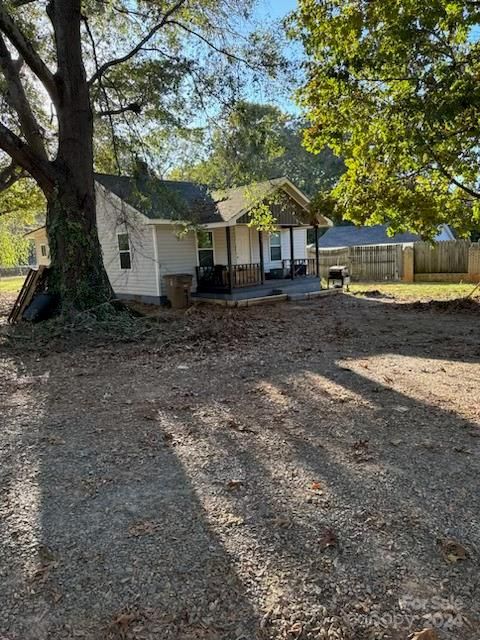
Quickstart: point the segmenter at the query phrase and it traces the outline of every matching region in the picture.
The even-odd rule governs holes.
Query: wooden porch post
[[[318,238],[318,227],[316,224],[314,228],[315,248],[316,272],[316,277],[320,277],[319,255]]]
[[[290,226],[289,230],[290,232],[290,250],[291,272],[291,279],[293,280],[295,276],[294,271],[294,241],[293,226]]]
[[[263,240],[263,234],[261,230],[258,231],[259,247],[259,251],[261,278],[261,284],[264,284],[265,280],[264,261]]]
[[[229,293],[232,293],[233,283],[232,255],[231,250],[231,230],[228,225],[226,228],[226,238],[227,252],[228,274],[228,283]]]

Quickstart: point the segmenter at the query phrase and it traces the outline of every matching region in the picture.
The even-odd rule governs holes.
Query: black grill
[[[350,278],[349,271],[347,267],[343,265],[334,265],[329,268],[328,275],[328,287],[332,283],[333,287],[340,288],[346,286],[350,283]]]

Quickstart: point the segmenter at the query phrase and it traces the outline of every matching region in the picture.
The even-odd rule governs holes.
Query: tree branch
[[[52,164],[43,160],[24,142],[14,133],[0,122],[0,148],[7,153],[14,162],[25,170],[35,179],[42,190],[47,197],[52,193],[54,186],[55,179],[54,170]]]
[[[0,193],[6,190],[10,187],[21,178],[25,177],[26,173],[21,169],[19,169],[18,165],[13,161],[6,167],[0,171]]]
[[[54,76],[39,55],[31,43],[20,30],[12,19],[4,5],[3,0],[0,0],[0,31],[4,33],[17,51],[44,86],[53,102],[57,103],[57,89]]]
[[[4,38],[0,35],[0,65],[7,83],[7,91],[5,97],[6,101],[16,112],[19,118],[22,132],[25,138],[32,148],[45,162],[47,158],[43,139],[40,128],[32,111],[28,100],[20,77],[18,60],[14,62],[7,47]]]
[[[218,53],[220,53],[230,59],[235,60],[247,66],[252,69],[256,68],[245,59],[238,56],[227,50],[217,46],[201,34],[191,29],[185,25],[177,21],[172,19],[167,21],[166,24],[171,25],[175,25],[206,43],[209,47]]]
[[[140,114],[142,109],[142,105],[138,102],[133,102],[128,104],[121,107],[115,108],[96,111],[96,115],[101,116],[106,116],[108,117],[122,114],[128,111],[130,111],[136,114]]]
[[[166,11],[159,23],[158,23],[138,42],[136,46],[123,56],[106,62],[97,69],[88,82],[89,86],[96,81],[109,69],[114,66],[124,63],[136,55],[149,40],[163,27],[164,27],[170,17],[182,7],[186,0],[178,0],[170,9]]]
[[[433,150],[430,145],[426,145],[433,159],[437,166],[439,171],[453,184],[475,199],[480,199],[480,193],[462,183],[449,172],[438,158]]]

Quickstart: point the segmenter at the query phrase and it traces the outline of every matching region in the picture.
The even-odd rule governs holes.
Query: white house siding
[[[215,264],[222,265],[226,265],[228,262],[227,255],[226,228],[216,228],[212,230],[213,235],[214,255]],[[234,232],[233,234],[233,228],[231,229],[232,261],[235,254],[234,248],[235,242]],[[198,264],[196,252],[194,253],[194,265]]]
[[[175,227],[167,225],[155,225],[158,255],[161,295],[163,295],[163,280],[164,276],[171,274],[187,273],[193,275],[193,290],[196,291],[196,272],[197,258],[196,237],[194,232],[189,232],[179,238],[175,232]]]
[[[50,264],[50,253],[45,229],[41,229],[36,232],[33,240],[35,248],[35,264],[38,266],[42,265],[47,266]],[[42,255],[42,244],[45,248],[45,256]]]
[[[294,228],[294,255],[295,259],[304,259],[308,257],[307,250],[307,228]]]
[[[107,192],[101,187],[97,186],[97,222],[99,238],[101,244],[104,264],[108,276],[114,292],[120,297],[142,299],[153,302],[158,302],[159,290],[158,292],[152,226],[145,225],[145,218],[114,195]],[[117,235],[120,233],[128,233],[131,253],[131,269],[121,269]]]
[[[239,225],[231,229],[234,231],[235,243],[235,250],[233,253],[233,262],[237,264],[248,264],[253,263],[250,246],[250,230],[248,226],[244,225]]]
[[[294,259],[303,259],[307,257],[307,249],[306,245],[307,235],[306,228],[294,228]],[[272,268],[276,268],[281,267],[281,261],[275,261],[273,263],[270,259],[270,239],[268,233],[263,233],[263,249],[265,270],[268,271]],[[250,229],[251,262],[258,263],[260,260],[259,252],[258,231],[254,229]],[[282,259],[290,259],[290,232],[287,227],[281,230],[281,239]]]

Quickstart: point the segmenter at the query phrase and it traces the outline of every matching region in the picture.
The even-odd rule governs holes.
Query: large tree
[[[60,297],[63,308],[74,310],[101,304],[111,297],[111,290],[102,262],[95,218],[94,155],[105,166],[118,170],[135,154],[147,159],[150,148],[160,149],[165,131],[180,130],[186,123],[195,124],[201,109],[207,110],[213,99],[231,100],[246,81],[245,73],[259,74],[275,68],[276,61],[270,41],[249,33],[239,22],[247,17],[255,0],[32,0],[0,0],[0,78],[2,114],[0,120],[0,189],[9,189],[26,175],[33,179],[45,197],[47,205],[47,227],[52,259],[48,287]]]
[[[480,21],[480,3],[470,0],[393,0],[389,2],[362,0],[299,0],[299,6],[290,23],[292,35],[302,41],[307,55],[307,79],[300,93],[300,102],[306,111],[310,124],[305,137],[306,147],[312,151],[319,151],[327,144],[345,159],[347,169],[335,191],[340,206],[353,221],[360,223],[388,222],[394,230],[414,229],[425,236],[432,236],[438,223],[452,223],[460,232],[466,232],[478,222],[480,206],[479,162],[480,158],[480,46],[478,42],[478,28]]]
[[[320,190],[330,189],[337,181],[344,169],[342,161],[326,147],[317,155],[312,154],[302,146],[302,121],[284,112],[274,105],[240,101],[225,111],[209,133],[209,139],[201,141],[201,153],[207,156],[200,160],[191,160],[176,168],[171,174],[175,177],[188,178],[204,183],[213,188],[226,188],[283,176],[287,176],[310,196],[314,195]]]

